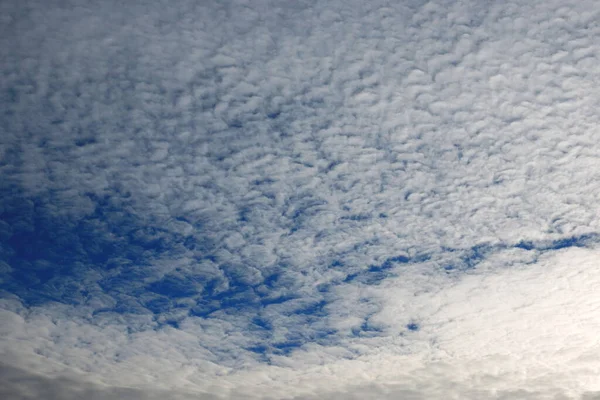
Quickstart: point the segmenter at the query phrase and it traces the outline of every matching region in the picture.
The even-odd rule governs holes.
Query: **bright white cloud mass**
[[[8,0],[0,2],[0,398],[4,399],[297,399],[600,399],[600,153],[600,4],[594,1],[556,0],[485,1],[481,0],[319,1]]]

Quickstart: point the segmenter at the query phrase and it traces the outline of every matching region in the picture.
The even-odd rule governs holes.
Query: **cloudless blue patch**
[[[521,241],[514,246],[514,247],[526,250],[531,250],[535,248],[533,242],[529,241]]]
[[[194,237],[193,236],[189,236],[185,238],[183,244],[188,250],[195,250],[196,248],[196,241]]]
[[[173,327],[171,328],[179,329],[179,323],[177,321],[173,320],[168,320],[164,322],[164,324]]]
[[[345,283],[356,281],[370,285],[377,284],[386,278],[390,276],[389,270],[393,268],[397,264],[403,264],[411,262],[411,258],[401,255],[388,258],[380,265],[371,265],[365,270],[359,271],[354,273],[348,274],[344,280]]]
[[[75,141],[76,146],[81,147],[88,145],[93,144],[97,142],[97,140],[95,137],[89,136],[91,137],[85,137],[77,138]]]
[[[257,186],[259,186],[271,184],[275,183],[275,180],[274,180],[270,178],[264,178],[262,179],[256,179],[252,181],[252,185]]]
[[[276,272],[266,277],[264,281],[263,282],[267,287],[272,288],[275,286],[276,282],[280,279],[281,275],[279,272]]]
[[[149,291],[163,295],[169,298],[183,298],[192,296],[197,293],[194,282],[187,279],[167,275],[159,281],[154,282],[146,287]]]
[[[303,340],[298,339],[296,340],[288,340],[273,344],[274,352],[275,354],[284,355],[289,355],[293,351],[299,348],[304,344]]]
[[[160,298],[153,299],[145,303],[144,306],[150,310],[152,312],[156,314],[159,314],[164,312],[168,312],[171,308],[171,301],[168,299],[164,297],[158,297]]]
[[[384,263],[384,264],[386,267],[391,264],[396,263],[407,263],[411,260],[408,257],[401,255],[397,256],[396,256],[388,258]]]
[[[411,331],[417,331],[421,328],[420,327],[417,323],[410,323],[406,325],[406,328]]]
[[[264,296],[266,297],[260,297],[260,302],[261,306],[266,306],[274,304],[281,304],[286,302],[297,298],[297,296],[289,295],[283,295],[285,296],[270,297]]]
[[[478,264],[484,260],[487,255],[491,252],[492,248],[489,244],[480,244],[479,245],[473,246],[462,258],[463,263],[465,264],[467,268],[474,268]]]
[[[557,250],[569,247],[581,247],[585,246],[585,239],[581,237],[569,237],[571,238],[560,239],[555,241],[551,243],[550,249],[555,250]]]
[[[585,234],[572,236],[551,241],[543,241],[535,242],[522,240],[513,247],[527,250],[536,250],[541,251],[558,250],[570,247],[585,247],[599,240],[599,235],[595,233],[591,233],[589,234]]]
[[[111,196],[88,195],[96,207],[93,212],[80,218],[57,215],[50,211],[58,202],[51,191],[46,197],[25,197],[17,186],[5,186],[0,191],[0,197],[3,201],[0,211],[0,224],[3,228],[1,257],[12,267],[12,273],[0,283],[0,288],[16,294],[27,304],[39,304],[49,300],[78,305],[90,296],[85,278],[88,271],[93,271],[94,281],[108,294],[118,300],[125,297],[122,293],[135,297],[145,291],[143,282],[152,277],[151,260],[166,253],[173,257],[183,251],[185,240],[182,236],[142,222],[134,215],[125,211],[130,197],[128,191],[122,188],[115,188]],[[193,286],[172,277],[167,277],[150,285],[149,289],[167,297],[177,298],[194,294]],[[150,305],[151,311],[164,310],[165,306],[158,303]],[[133,305],[121,308],[140,310],[140,306]],[[211,243],[205,242],[203,246],[210,247]]]
[[[336,166],[340,164],[340,162],[336,161],[331,161],[327,166],[324,171],[326,173],[332,171]]]
[[[254,327],[259,329],[259,337],[269,341],[269,345],[259,342],[247,347],[246,349],[264,357],[263,361],[268,361],[270,355],[288,355],[293,351],[301,347],[308,342],[316,343],[326,345],[332,343],[329,341],[332,336],[336,335],[336,331],[332,329],[327,329],[317,330],[313,329],[305,333],[301,333],[297,332],[289,335],[283,340],[272,343],[272,328],[271,324],[261,317],[255,317],[252,321]]]
[[[192,315],[202,316],[206,316],[215,311],[222,309],[242,310],[258,305],[258,297],[254,292],[252,288],[248,286],[235,286],[228,290],[211,295],[204,296],[192,310]]]
[[[463,250],[464,254],[460,259],[466,268],[474,268],[489,255],[494,252],[504,250],[511,247],[530,251],[534,250],[542,252],[558,250],[571,247],[585,247],[598,242],[600,237],[596,232],[587,234],[577,235],[550,241],[534,241],[522,240],[511,246],[501,243],[492,245],[485,243],[476,245],[466,251]],[[452,252],[460,251],[461,249],[443,248],[443,251]]]
[[[259,354],[266,354],[268,351],[268,347],[265,345],[257,345],[253,346],[247,347],[247,350]]]
[[[348,216],[344,216],[340,219],[355,221],[362,221],[367,220],[371,218],[370,215],[366,214],[356,214]]]
[[[352,273],[347,275],[343,282],[346,283],[352,282],[357,279],[360,275],[360,273],[358,272],[356,273]]]
[[[261,317],[256,317],[252,319],[252,323],[256,326],[263,330],[268,330],[266,331],[272,330],[272,326],[271,323],[267,320]]]
[[[598,240],[598,234],[585,234],[556,240],[551,242],[549,246],[546,246],[547,249],[554,250],[558,250],[569,247],[583,247],[587,246],[592,242]]]
[[[242,282],[233,275],[229,275],[226,268],[222,269],[227,277],[227,286],[223,288],[223,281],[219,279],[213,279],[205,283],[202,295],[198,300],[196,306],[192,307],[190,311],[190,315],[202,317],[207,317],[215,311],[222,310],[233,312],[251,309],[257,309],[277,304],[281,304],[293,299],[299,298],[293,292],[275,295],[271,292],[264,293],[255,290],[256,286],[264,284],[272,290],[283,284],[279,284],[280,275],[277,273],[270,275],[267,280],[255,285],[249,285]]]
[[[245,222],[249,222],[249,216],[251,215],[252,211],[251,207],[242,207],[242,208],[239,212],[239,218],[238,216],[239,221],[245,223]]]

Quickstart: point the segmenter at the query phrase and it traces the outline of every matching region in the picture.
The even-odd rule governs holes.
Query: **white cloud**
[[[150,386],[165,389],[173,388],[216,395],[264,398],[328,397],[353,398],[396,398],[401,392],[416,398],[509,398],[522,390],[521,398],[578,398],[585,393],[600,392],[596,377],[600,367],[596,334],[600,321],[597,316],[598,300],[594,294],[600,278],[596,270],[598,250],[566,249],[545,254],[537,263],[519,267],[502,267],[498,260],[457,279],[422,272],[423,268],[414,267],[403,277],[386,280],[377,287],[365,286],[358,291],[351,285],[339,287],[336,299],[329,307],[328,318],[334,320],[358,303],[359,295],[369,299],[379,308],[369,319],[385,333],[374,337],[348,337],[331,346],[308,345],[287,357],[272,357],[270,365],[261,365],[237,348],[243,341],[241,328],[222,322],[189,319],[177,330],[171,328],[127,334],[127,326],[135,326],[135,321],[112,321],[102,328],[60,308],[31,309],[25,319],[10,311],[10,303],[3,304],[4,337],[8,337],[3,346],[6,361],[30,370],[45,371],[51,377],[64,375],[62,363],[83,372],[101,384],[139,388],[143,392]],[[244,368],[218,366],[227,351],[236,354],[237,363]],[[404,328],[412,320],[420,326],[418,331],[410,332]],[[211,346],[223,354],[206,351]]]
[[[137,388],[134,396],[150,396],[148,388],[188,390],[223,397],[460,398],[569,398],[600,390],[594,378],[600,365],[595,357],[594,245],[600,222],[597,213],[597,136],[599,8],[592,2],[541,1],[489,3],[476,1],[384,2],[177,2],[173,3],[5,2],[1,7],[0,61],[2,101],[7,109],[0,117],[1,232],[0,282],[3,286],[0,349],[10,360],[1,375],[30,374],[37,388],[57,387],[57,399],[71,397],[81,373],[88,374],[83,389],[109,399],[119,390],[94,385]],[[38,254],[17,264],[13,254]],[[20,398],[36,398],[13,385]]]

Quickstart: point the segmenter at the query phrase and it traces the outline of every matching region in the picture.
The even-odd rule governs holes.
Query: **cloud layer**
[[[596,110],[600,101],[597,41],[600,9],[592,2],[538,1],[490,2],[478,1],[384,2],[156,1],[149,2],[7,1],[0,6],[0,94],[4,110],[0,116],[0,349],[4,362],[0,375],[14,398],[36,398],[50,386],[58,398],[85,396],[151,398],[162,389],[182,398],[399,398],[592,398],[600,389],[594,379],[598,372],[594,285],[600,220],[594,206],[600,190],[595,167],[599,155]]]

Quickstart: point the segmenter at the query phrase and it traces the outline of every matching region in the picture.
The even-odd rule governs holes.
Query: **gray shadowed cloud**
[[[209,394],[187,393],[181,392],[176,389],[167,391],[106,387],[76,379],[62,378],[49,378],[3,364],[0,368],[0,395],[6,400],[34,400],[42,398],[49,400],[66,400],[86,398],[92,400],[112,400],[117,399],[148,400],[161,399],[188,400],[192,399],[203,400],[216,400],[220,398]],[[325,393],[317,397],[294,397],[293,400],[311,400],[325,398],[336,400],[341,399],[383,399],[423,400],[433,398],[449,398],[448,388],[441,388],[435,394],[431,393],[425,397],[423,388],[409,389],[400,385],[377,386],[372,385],[365,387],[352,387],[348,392],[340,393]],[[548,399],[548,396],[521,389],[510,392],[479,391],[453,387],[459,391],[462,399],[479,399],[483,398],[499,400],[505,400],[518,398],[525,400]],[[600,399],[600,393],[586,393],[580,399],[585,400],[595,400]],[[570,398],[557,391],[552,398],[558,400]],[[241,399],[250,397],[234,393],[229,399]],[[431,385],[425,383],[423,387]]]
[[[12,400],[35,400],[43,398],[49,400],[73,400],[77,399],[104,400],[124,399],[139,400],[169,399],[180,400],[196,399],[207,400],[214,400],[218,398],[211,395],[183,393],[173,390],[166,391],[108,387],[88,382],[75,378],[49,378],[7,365],[0,365],[0,395],[3,399]]]

